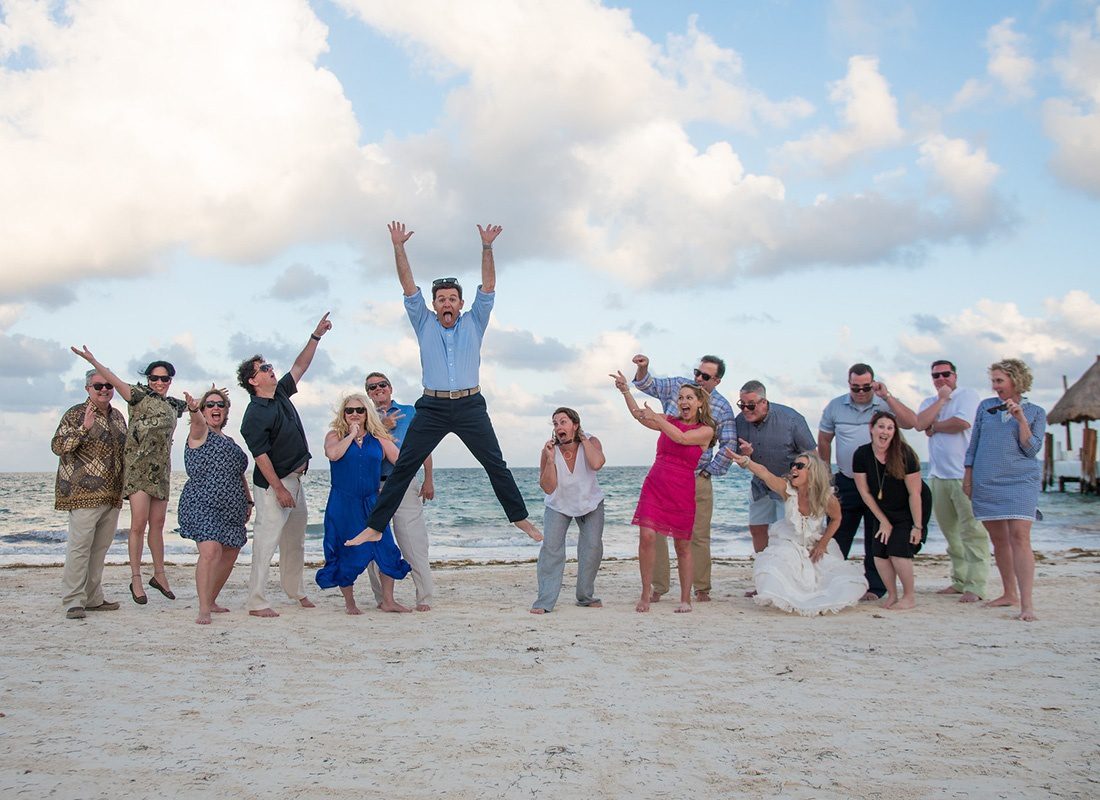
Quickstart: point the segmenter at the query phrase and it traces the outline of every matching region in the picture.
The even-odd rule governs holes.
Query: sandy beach
[[[0,797],[125,798],[216,796],[239,798],[405,798],[672,797],[901,798],[1095,797],[1100,795],[1100,664],[1097,660],[1100,553],[1071,552],[1043,558],[1037,565],[1037,623],[1015,622],[1009,610],[964,606],[934,592],[946,583],[946,558],[918,560],[918,609],[889,613],[867,603],[836,616],[808,619],[758,607],[740,595],[752,580],[749,561],[715,562],[716,601],[679,616],[667,600],[645,615],[635,614],[636,562],[604,562],[597,585],[604,609],[572,605],[573,562],[556,612],[539,618],[527,612],[535,590],[534,564],[439,566],[436,607],[430,613],[345,615],[338,591],[312,593],[317,609],[278,606],[281,618],[259,621],[241,610],[248,567],[238,567],[221,599],[234,610],[198,627],[192,569],[169,568],[177,602],[153,595],[145,608],[129,601],[126,567],[108,567],[104,584],[122,610],[66,621],[58,600],[59,568],[0,569],[0,616],[5,634],[0,705]],[[399,586],[398,598],[408,600],[412,586]]]

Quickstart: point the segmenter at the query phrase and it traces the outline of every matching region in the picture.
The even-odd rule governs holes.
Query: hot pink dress
[[[695,515],[695,469],[703,451],[702,446],[678,444],[661,431],[657,444],[656,459],[644,482],[632,524],[652,529],[661,534],[677,539],[691,539]],[[681,431],[688,431],[697,428],[698,424],[687,424],[674,416],[666,416],[668,420]]]

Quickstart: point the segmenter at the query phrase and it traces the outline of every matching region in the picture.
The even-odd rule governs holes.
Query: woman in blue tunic
[[[386,431],[372,403],[359,393],[344,398],[325,438],[325,454],[330,461],[331,487],[324,518],[324,544],[325,566],[316,574],[316,582],[324,590],[338,585],[344,597],[347,614],[362,614],[355,602],[353,591],[354,582],[373,560],[380,573],[383,600],[379,606],[383,611],[404,612],[412,611],[393,600],[394,580],[404,579],[411,567],[402,557],[388,525],[380,540],[350,547],[343,543],[367,527],[366,521],[376,504],[381,482],[381,465],[383,456],[392,463],[397,461],[398,451],[391,435]]]
[[[190,417],[190,429],[184,454],[184,462],[188,477],[179,500],[178,517],[181,537],[195,541],[199,552],[196,568],[196,586],[199,604],[197,624],[211,624],[211,613],[224,613],[230,610],[216,603],[218,596],[231,573],[240,550],[246,542],[245,528],[253,507],[247,475],[248,458],[240,446],[223,433],[230,403],[226,390],[210,388],[197,403],[188,393],[184,393]]]
[[[1003,584],[1003,595],[984,604],[991,607],[1020,605],[1019,620],[1030,621],[1036,619],[1033,603],[1034,559],[1030,539],[1031,526],[1037,515],[1036,507],[1041,486],[1041,465],[1036,457],[1043,443],[1046,424],[1046,411],[1021,396],[1032,387],[1032,373],[1025,363],[1017,359],[1006,359],[989,366],[992,387],[997,396],[982,401],[976,413],[969,447],[965,456],[963,490],[971,499],[975,518],[983,522],[992,540],[995,561]]]

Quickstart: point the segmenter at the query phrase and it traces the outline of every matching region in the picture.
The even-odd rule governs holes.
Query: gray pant
[[[424,512],[424,504],[419,496],[421,481],[415,477],[410,484],[400,505],[391,520],[391,524],[395,540],[405,560],[410,564],[412,577],[415,588],[417,605],[429,605],[433,602],[434,588],[429,559],[429,541]],[[368,574],[376,603],[382,603],[381,585],[376,562],[372,561],[368,567]]]
[[[63,591],[62,605],[66,608],[77,606],[85,607],[101,605],[105,601],[101,586],[101,580],[106,554],[115,537],[120,509],[110,505],[103,505],[90,509],[77,509],[69,512],[69,523],[65,565],[62,575]]]
[[[571,519],[576,519],[579,528],[578,543],[578,573],[576,591],[577,605],[588,606],[601,601],[593,596],[595,579],[599,569],[603,553],[604,504],[602,500],[594,510],[582,516],[571,517],[546,507],[544,514],[543,532],[544,536],[537,563],[538,588],[540,592],[532,607],[550,612],[556,604],[562,586],[566,553],[566,533]]]

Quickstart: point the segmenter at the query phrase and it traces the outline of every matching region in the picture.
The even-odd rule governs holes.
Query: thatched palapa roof
[[[1048,414],[1047,419],[1049,423],[1059,424],[1070,422],[1081,422],[1100,419],[1100,355],[1096,361],[1068,390]]]

